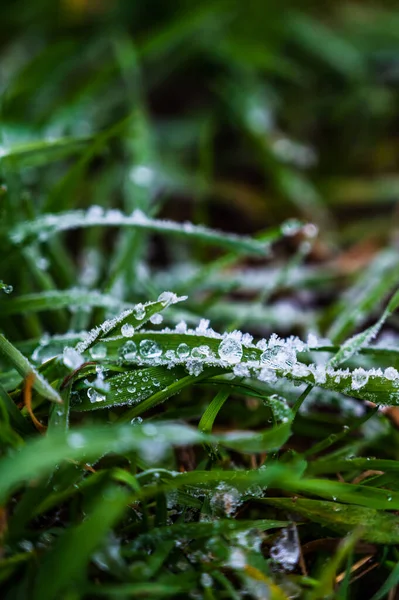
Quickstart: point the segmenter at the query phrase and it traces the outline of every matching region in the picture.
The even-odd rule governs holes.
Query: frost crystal
[[[130,324],[126,323],[124,324],[123,324],[121,328],[121,335],[128,338],[133,336],[135,331],[134,327]]]
[[[197,328],[196,329],[196,333],[202,335],[200,334],[206,335],[207,331],[209,327],[209,320],[205,319],[201,319],[199,324]]]
[[[266,383],[275,383],[277,380],[277,376],[274,370],[270,368],[266,367],[262,368],[259,375],[258,374],[258,379]]]
[[[176,325],[175,329],[176,333],[186,333],[187,331],[187,324],[185,321],[181,321]]]
[[[241,360],[243,355],[243,351],[241,343],[236,340],[231,336],[227,336],[220,344],[218,350],[219,355],[221,359],[231,364],[239,363]]]
[[[147,339],[143,339],[145,340],[141,340],[139,347],[141,356],[146,359],[151,359],[160,357],[162,354],[162,348],[155,341]]]

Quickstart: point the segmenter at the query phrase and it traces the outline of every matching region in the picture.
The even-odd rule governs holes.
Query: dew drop
[[[185,343],[181,343],[177,348],[176,353],[178,358],[182,359],[187,358],[190,354],[190,350],[189,346]]]
[[[281,346],[274,346],[266,350],[262,353],[261,358],[261,363],[273,369],[283,369],[292,368],[296,361],[296,354],[294,350],[289,348],[288,349]]]
[[[161,324],[163,320],[163,316],[157,312],[150,317],[150,321],[151,323],[156,325]]]
[[[165,291],[160,294],[158,298],[158,302],[162,303],[163,306],[166,306],[172,302],[175,297],[175,294],[172,292]]]
[[[122,336],[129,338],[133,336],[135,331],[134,327],[130,324],[128,323],[124,323],[121,328],[121,332]]]
[[[209,347],[205,345],[201,345],[203,346],[196,347],[192,349],[191,355],[193,358],[197,358],[202,359],[209,357],[210,351]]]
[[[353,390],[357,390],[361,388],[367,384],[369,377],[368,373],[362,369],[356,369],[353,371],[352,378],[351,387]]]
[[[120,355],[124,360],[128,361],[132,361],[136,358],[137,354],[137,346],[135,342],[131,340],[129,340],[124,344],[120,350]]]
[[[106,357],[107,353],[107,348],[105,344],[100,343],[98,344],[97,344],[89,350],[91,356],[94,360],[98,360],[103,359]]]
[[[91,403],[101,402],[106,400],[105,396],[101,394],[100,394],[93,388],[88,388],[87,393],[87,395]]]
[[[133,309],[133,313],[134,317],[138,320],[143,320],[146,314],[146,310],[143,304],[142,303],[138,303]]]
[[[140,353],[142,357],[148,359],[157,358],[162,355],[162,348],[154,340],[145,339],[140,342]]]
[[[72,347],[65,347],[63,353],[63,364],[69,368],[76,370],[85,362],[83,356]]]
[[[235,339],[231,337],[226,337],[219,345],[218,351],[220,358],[230,364],[234,364],[240,362],[243,355],[243,351],[241,343]]]
[[[85,443],[85,439],[83,435],[79,433],[75,432],[69,434],[67,440],[70,447],[75,448],[80,448],[84,447]]]

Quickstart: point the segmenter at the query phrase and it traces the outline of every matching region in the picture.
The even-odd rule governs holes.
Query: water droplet
[[[105,358],[107,354],[107,348],[105,344],[101,343],[97,344],[89,350],[91,357],[95,360],[100,360]]]
[[[79,433],[75,432],[69,434],[67,440],[70,447],[75,448],[80,448],[84,447],[85,443],[85,439],[83,435]]]
[[[185,343],[181,343],[177,348],[176,353],[178,358],[182,359],[187,358],[190,354],[190,350],[189,346]]]
[[[150,317],[150,321],[151,323],[156,325],[161,324],[163,320],[163,316],[161,314],[157,313],[156,313]]]
[[[88,388],[87,393],[87,395],[91,403],[101,402],[106,400],[106,398],[104,395],[100,394],[93,388]]]
[[[191,355],[193,358],[197,358],[202,359],[209,357],[210,351],[209,347],[205,345],[201,345],[203,346],[196,347],[192,349]]]
[[[129,338],[133,336],[135,331],[134,327],[130,324],[128,323],[124,323],[121,328],[121,332],[122,336]]]
[[[295,527],[290,527],[283,530],[271,548],[270,553],[271,558],[276,562],[280,564],[285,571],[292,571],[299,560],[300,554],[298,535]]]
[[[246,564],[246,557],[244,552],[239,548],[232,548],[230,552],[230,555],[228,560],[228,564],[231,568],[236,569],[241,569],[245,568]]]
[[[5,294],[9,294],[13,292],[13,286],[11,285],[4,284],[4,283],[0,281],[0,290],[2,290]]]
[[[65,347],[63,353],[63,362],[65,366],[74,370],[78,369],[81,365],[85,362],[83,356],[72,347]]]
[[[243,351],[241,343],[235,339],[231,337],[226,337],[219,345],[218,351],[220,358],[230,364],[234,364],[240,362],[243,355]]]
[[[124,360],[128,361],[132,361],[136,358],[137,354],[137,346],[135,342],[131,340],[129,340],[124,344],[120,350],[120,355]]]
[[[384,375],[386,379],[393,381],[399,378],[399,374],[397,370],[396,369],[392,367],[385,368]]]
[[[369,379],[369,376],[367,372],[362,369],[356,369],[353,371],[352,378],[351,387],[353,390],[357,390],[361,388],[366,385]]]
[[[146,314],[146,309],[142,303],[138,303],[133,309],[133,313],[134,317],[138,320],[143,320]]]
[[[392,496],[388,495],[387,497],[387,501],[390,502],[392,501]]]
[[[138,425],[142,423],[143,422],[143,418],[141,417],[136,417],[134,418],[129,422],[133,425]]]
[[[202,573],[200,578],[201,584],[204,588],[211,588],[213,584],[213,580],[211,576],[207,573]]]
[[[166,306],[172,302],[175,297],[175,294],[172,292],[164,291],[166,292],[162,292],[158,297],[158,302],[162,303],[163,306]]]
[[[156,358],[162,355],[162,348],[154,340],[145,339],[140,342],[140,353],[143,358],[151,359]]]

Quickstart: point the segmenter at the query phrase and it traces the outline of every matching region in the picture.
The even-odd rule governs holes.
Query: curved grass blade
[[[342,535],[347,533],[358,527],[362,527],[362,538],[368,542],[383,544],[397,544],[399,539],[399,517],[394,514],[360,506],[356,506],[334,502],[297,498],[294,503],[292,499],[286,498],[264,498],[262,502],[290,512],[294,511],[313,522],[323,525]]]
[[[34,312],[51,311],[66,308],[96,307],[114,310],[121,310],[134,307],[134,304],[123,302],[112,296],[97,291],[74,288],[66,290],[53,290],[13,297],[11,302],[5,299],[0,299],[0,307],[1,315],[4,316]]]
[[[77,139],[79,138],[63,138],[55,140],[41,140],[23,143],[12,146],[7,149],[2,148],[0,156],[0,165],[4,165],[8,170],[18,170],[27,167],[35,167],[48,164],[48,163],[63,159],[73,154],[79,153],[88,142],[87,138]]]
[[[399,307],[399,291],[397,291],[391,299],[383,313],[376,323],[364,331],[347,340],[340,348],[336,354],[330,361],[331,366],[336,367],[349,359],[363,348],[369,344],[371,340],[375,338],[388,317]]]
[[[62,213],[45,215],[35,220],[18,225],[9,234],[10,240],[16,244],[28,244],[39,237],[48,238],[60,232],[68,231],[80,228],[101,226],[122,227],[127,227],[149,232],[168,235],[172,235],[222,247],[229,248],[239,252],[263,256],[267,254],[268,244],[252,238],[231,234],[227,234],[198,225],[194,225],[190,223],[178,223],[173,221],[152,219],[137,208],[131,215],[125,215],[118,210],[110,210],[104,211],[99,207],[94,207],[86,211],[70,211]]]
[[[1,333],[0,335],[0,353],[9,361],[22,377],[25,377],[32,374],[34,375],[33,387],[43,397],[53,402],[61,403],[62,401],[58,393],[49,383],[35,368],[21,352],[14,347]]]
[[[48,551],[36,573],[32,598],[36,600],[51,600],[62,595],[69,589],[74,588],[81,583],[93,552],[102,542],[107,532],[121,517],[127,506],[128,498],[128,493],[124,490],[113,485],[107,485],[99,496],[93,509],[81,524],[67,529],[58,539],[53,547]],[[62,570],[58,568],[61,563],[63,565]],[[53,577],[56,570],[57,576]]]

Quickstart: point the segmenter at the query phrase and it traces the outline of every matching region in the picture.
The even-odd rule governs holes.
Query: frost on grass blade
[[[137,208],[131,215],[126,215],[117,209],[105,210],[98,206],[93,206],[86,211],[72,211],[45,215],[33,221],[27,222],[19,225],[10,232],[9,237],[14,244],[25,244],[37,239],[45,240],[59,232],[88,227],[99,226],[129,227],[151,232],[160,233],[197,240],[204,243],[211,244],[241,252],[258,255],[266,255],[270,246],[264,242],[248,237],[225,233],[190,223],[179,223],[168,220],[158,220],[149,217]]]
[[[186,300],[186,296],[179,297],[172,292],[163,292],[158,298],[156,302],[139,303],[131,308],[127,309],[115,318],[104,321],[100,326],[96,327],[86,334],[85,338],[80,341],[76,346],[76,351],[82,354],[97,342],[108,336],[118,328],[123,336],[130,337],[135,333],[133,332],[143,326],[152,316],[156,315],[162,310],[173,304]]]

